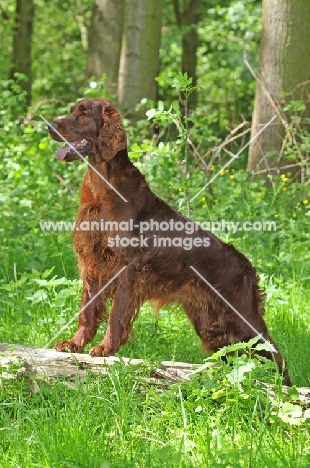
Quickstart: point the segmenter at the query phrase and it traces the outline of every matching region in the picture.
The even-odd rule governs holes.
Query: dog
[[[79,272],[83,282],[82,300],[77,331],[70,340],[56,344],[55,348],[60,351],[82,352],[85,346],[92,341],[102,320],[108,319],[107,330],[101,343],[90,350],[91,356],[110,356],[115,354],[127,341],[140,308],[145,301],[152,301],[159,308],[165,304],[178,303],[182,306],[200,338],[205,352],[213,352],[229,344],[248,340],[259,334],[262,340],[267,340],[275,346],[277,353],[262,351],[262,355],[275,360],[287,386],[291,384],[288,372],[283,365],[283,358],[268,333],[263,317],[263,294],[259,287],[256,271],[248,259],[231,245],[223,242],[214,235],[198,226],[154,194],[141,173],[132,163],[128,157],[126,136],[120,114],[110,101],[103,99],[84,99],[71,107],[69,116],[56,120],[49,125],[49,131],[52,138],[58,142],[68,141],[56,152],[56,159],[70,162],[87,158],[89,166],[84,178],[74,234],[74,247],[78,257]],[[106,304],[108,299],[112,299],[112,307],[108,316]]]

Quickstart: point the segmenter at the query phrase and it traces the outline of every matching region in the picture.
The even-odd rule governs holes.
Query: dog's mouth
[[[70,162],[75,160],[82,159],[79,155],[80,153],[82,156],[86,155],[91,145],[91,143],[85,139],[80,139],[82,140],[78,140],[71,142],[68,143],[70,144],[66,144],[57,151],[56,155],[56,159],[59,160],[64,160]]]

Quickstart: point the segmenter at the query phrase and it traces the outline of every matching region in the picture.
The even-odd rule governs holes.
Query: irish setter
[[[131,162],[128,157],[126,137],[120,114],[107,99],[86,99],[72,106],[68,117],[54,121],[49,128],[52,139],[70,142],[58,150],[55,158],[69,162],[88,156],[89,166],[84,178],[74,237],[74,246],[78,256],[79,272],[84,284],[78,328],[71,340],[59,343],[54,347],[59,351],[82,352],[85,346],[93,340],[101,320],[107,318],[106,303],[108,298],[113,299],[106,333],[101,343],[90,350],[92,356],[110,356],[115,354],[127,341],[141,305],[150,299],[159,308],[165,304],[176,303],[181,304],[202,341],[204,350],[211,352],[231,343],[246,341],[259,334],[274,344],[268,333],[263,317],[262,293],[259,288],[256,272],[248,259],[231,245],[226,244],[182,215],[155,195],[150,189],[143,175]],[[290,385],[289,375],[283,367],[282,355],[278,351],[274,356],[280,371],[284,373],[284,383]],[[272,354],[265,351],[265,356],[272,358]]]

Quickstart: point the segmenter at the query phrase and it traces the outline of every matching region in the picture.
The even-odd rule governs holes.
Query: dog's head
[[[96,160],[105,161],[109,161],[119,152],[127,147],[126,135],[122,123],[121,115],[108,100],[102,99],[86,99],[75,104],[70,110],[70,115],[62,119],[56,120],[49,125],[49,133],[54,140],[67,143],[57,151],[56,156],[57,159],[69,162],[80,159],[79,153],[83,156],[96,156]]]

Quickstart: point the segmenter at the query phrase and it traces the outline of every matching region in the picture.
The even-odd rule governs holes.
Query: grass
[[[0,389],[0,468],[20,468],[51,467],[55,468],[198,467],[285,467],[304,468],[310,466],[310,451],[309,414],[292,397],[282,395],[277,374],[270,368],[274,365],[248,359],[243,361],[235,357],[229,364],[221,363],[212,380],[198,376],[188,382],[161,389],[144,383],[149,371],[142,369],[137,372],[118,364],[105,376],[93,378],[90,374],[85,382],[78,382],[75,389],[70,389],[60,380],[54,384],[39,382],[36,386],[28,381],[3,382]],[[1,215],[0,238],[0,341],[39,347],[47,343],[79,308],[81,290],[69,236],[64,233],[43,233],[38,228],[38,220],[74,219],[78,196],[76,191],[84,171],[83,166],[65,166],[61,175],[64,187],[51,174],[60,172],[59,166],[50,161],[51,145],[39,131],[39,136],[29,130],[24,143],[31,153],[17,151],[12,134],[12,154],[1,162],[1,201],[5,207]],[[284,181],[283,177],[274,178],[271,192],[263,181],[251,181],[243,171],[229,171],[212,183],[214,197],[207,193],[193,208],[193,219],[232,219],[236,220],[277,219],[277,232],[221,233],[220,237],[231,242],[249,257],[257,268],[266,292],[266,321],[272,336],[287,359],[292,381],[296,386],[310,386],[309,276],[309,238],[310,218],[307,202],[309,195],[304,188]],[[197,337],[183,312],[178,307],[164,309],[155,317],[150,306],[145,304],[134,327],[134,337],[120,350],[119,355],[144,359],[154,365],[164,360],[172,360],[201,363],[205,360]],[[277,389],[278,400],[271,401],[258,384],[258,379],[274,383]],[[56,341],[70,336],[77,325],[73,323]],[[106,326],[102,325],[93,344],[101,340]],[[40,158],[34,156],[37,147],[36,138],[41,138]],[[173,189],[178,193],[177,178],[173,178]],[[204,181],[198,179],[196,190]],[[29,156],[34,158],[30,167]]]
[[[90,468],[139,467],[305,467],[310,463],[309,447],[310,438],[308,421],[294,420],[284,421],[271,404],[256,387],[252,375],[241,393],[234,384],[228,382],[227,376],[231,369],[222,366],[222,371],[214,376],[217,385],[213,389],[209,382],[198,378],[188,383],[172,386],[164,390],[145,384],[143,377],[149,375],[142,368],[139,373],[119,365],[109,371],[106,377],[88,377],[87,383],[78,382],[76,390],[69,389],[60,381],[53,385],[41,382],[34,390],[28,381],[4,384],[0,388],[0,468],[25,467]],[[81,285],[77,280],[53,278],[54,271],[25,273],[21,277],[19,286],[13,281],[2,285],[3,299],[0,332],[0,341],[38,346],[43,346],[78,308]],[[310,384],[310,364],[306,357],[309,353],[309,328],[306,319],[309,298],[298,282],[293,282],[284,290],[285,282],[278,284],[275,278],[265,277],[267,296],[267,319],[271,333],[288,359],[291,376],[294,383],[305,386]],[[200,342],[182,311],[177,308],[163,309],[157,318],[149,306],[144,306],[135,325],[134,338],[120,351],[119,355],[142,358],[154,364],[164,360],[175,360],[202,363],[204,358],[200,349]],[[97,335],[95,343],[100,340],[104,331],[104,324]],[[62,335],[69,336],[75,328],[75,324]],[[262,373],[261,366],[257,363],[257,370]]]
[[[137,374],[120,365],[110,370],[106,377],[89,378],[87,382],[78,384],[76,390],[70,390],[60,382],[52,386],[41,382],[36,392],[31,392],[25,383],[16,384],[10,388],[2,386],[0,413],[1,426],[0,437],[1,468],[22,467],[87,467],[91,468],[116,467],[245,467],[253,466],[276,467],[307,467],[310,459],[306,452],[310,437],[307,428],[286,425],[273,415],[269,400],[263,401],[257,394],[255,399],[244,400],[238,392],[228,392],[217,399],[210,398],[210,393],[203,383],[195,380],[189,384],[175,385],[161,392],[154,386],[142,385],[143,371]]]

